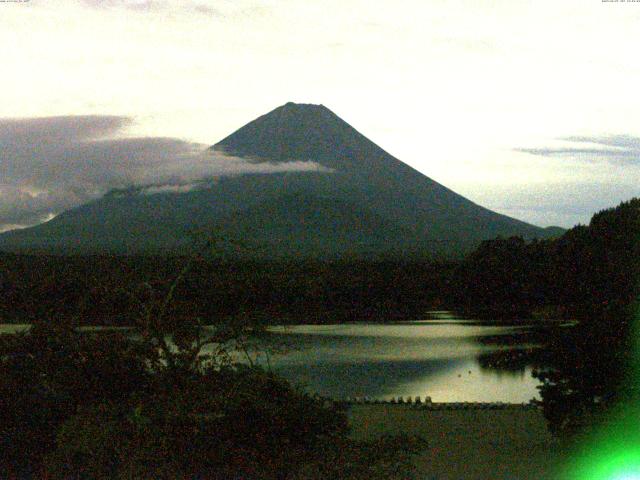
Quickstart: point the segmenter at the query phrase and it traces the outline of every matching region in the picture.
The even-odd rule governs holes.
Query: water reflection
[[[337,398],[364,396],[375,398],[389,398],[397,396],[431,396],[434,401],[485,401],[526,402],[533,398],[539,398],[537,388],[538,382],[531,374],[538,348],[538,342],[545,331],[531,325],[502,326],[498,325],[482,325],[473,320],[457,319],[448,312],[444,312],[448,317],[396,324],[361,324],[318,326],[310,325],[272,328],[267,344],[288,344],[291,350],[285,355],[278,355],[271,360],[273,368],[288,379],[304,386],[310,391]]]
[[[262,341],[262,347],[275,350],[284,349],[286,353],[271,356],[268,361],[263,355],[260,360],[291,381],[303,386],[309,391],[336,398],[362,396],[384,399],[400,396],[431,396],[434,401],[485,401],[526,402],[533,398],[539,398],[537,389],[538,381],[531,376],[532,369],[541,364],[544,350],[539,347],[555,326],[525,325],[487,325],[474,320],[458,318],[450,312],[436,312],[428,318],[420,321],[386,324],[304,325],[271,328]],[[27,325],[0,325],[0,334],[26,329]]]

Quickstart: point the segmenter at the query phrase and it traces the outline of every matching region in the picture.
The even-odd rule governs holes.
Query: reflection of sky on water
[[[405,338],[466,338],[478,336],[503,335],[518,333],[531,327],[528,326],[492,326],[482,325],[472,321],[457,321],[453,322],[431,321],[418,321],[389,324],[367,324],[363,323],[340,325],[298,325],[273,327],[268,330],[274,334],[287,335],[298,335],[362,337]]]
[[[502,401],[516,403],[527,402],[533,398],[540,398],[536,387],[539,383],[531,374],[531,368],[527,368],[524,372],[506,372],[498,370],[490,371],[481,369],[475,360],[454,364],[452,369],[441,375],[430,376],[426,375],[417,381],[404,384],[398,386],[396,395],[406,396],[411,395],[430,395],[434,401],[445,402],[461,401],[480,402]]]
[[[424,360],[422,361],[376,361],[356,363],[343,363],[337,364],[330,361],[306,365],[302,364],[295,365],[287,364],[283,365],[276,363],[274,369],[293,382],[298,383],[313,391],[336,398],[343,398],[349,396],[367,396],[375,398],[384,398],[400,395],[399,388],[399,381],[419,383],[422,379],[445,374],[461,361]],[[423,391],[413,394],[423,396],[427,393]],[[412,393],[407,393],[403,395],[412,395]]]
[[[488,401],[525,402],[538,397],[537,382],[531,375],[531,367],[512,372],[481,368],[477,360],[481,354],[520,348],[526,341],[514,342],[514,335],[525,335],[527,326],[480,326],[475,322],[429,323],[412,322],[392,325],[360,324],[319,326],[307,325],[273,328],[268,338],[268,344],[287,344],[292,346],[285,355],[277,355],[271,359],[273,369],[292,381],[304,385],[308,390],[336,398],[363,396],[378,398],[389,398],[393,396],[431,396],[434,401]],[[493,341],[487,344],[479,343],[478,339],[489,336],[499,338],[505,336],[505,343]]]
[[[374,398],[429,396],[435,401],[486,401],[525,402],[539,395],[535,386],[539,383],[531,375],[531,366],[521,365],[511,371],[481,367],[478,359],[481,355],[517,349],[527,344],[527,326],[480,326],[477,322],[447,318],[446,316],[426,321],[388,324],[306,325],[272,328],[263,341],[264,346],[285,346],[286,354],[271,355],[270,362],[275,370],[293,382],[304,385],[309,391],[336,398],[367,396]],[[9,333],[27,326],[0,325],[0,333]],[[261,363],[267,364],[263,355]]]

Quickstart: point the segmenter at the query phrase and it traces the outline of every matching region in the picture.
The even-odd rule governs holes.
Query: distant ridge
[[[219,235],[248,242],[249,247],[243,255],[274,258],[432,258],[438,256],[458,256],[474,248],[480,241],[498,236],[548,237],[559,234],[555,229],[543,229],[491,211],[473,203],[398,160],[373,143],[323,105],[287,103],[245,125],[210,148],[259,162],[313,161],[327,168],[320,171],[252,174],[224,177],[197,191],[143,195],[134,187],[64,213],[46,224],[0,235],[0,249],[12,251],[53,251],[65,253],[111,253],[122,254],[184,252],[191,242],[191,232],[216,229]]]

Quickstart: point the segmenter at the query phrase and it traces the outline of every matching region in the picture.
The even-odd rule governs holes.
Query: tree
[[[56,432],[60,425],[78,410],[98,402],[108,401],[123,405],[129,403],[131,394],[149,385],[150,379],[143,356],[137,345],[117,332],[97,335],[80,333],[70,325],[51,322],[43,322],[35,325],[27,332],[0,336],[0,463],[8,472],[14,472],[19,477],[35,473],[33,468],[41,463],[42,456],[53,448]]]

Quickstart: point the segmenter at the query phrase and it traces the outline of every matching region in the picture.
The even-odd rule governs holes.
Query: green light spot
[[[560,477],[564,480],[640,480],[640,408],[636,405],[626,405],[610,416],[595,435],[590,436],[580,443],[571,456],[573,460],[567,467],[565,476]]]
[[[573,472],[568,478],[578,480],[640,480],[640,451],[635,451],[631,452],[626,452],[615,455],[605,456],[598,458],[589,458],[579,461]]]

